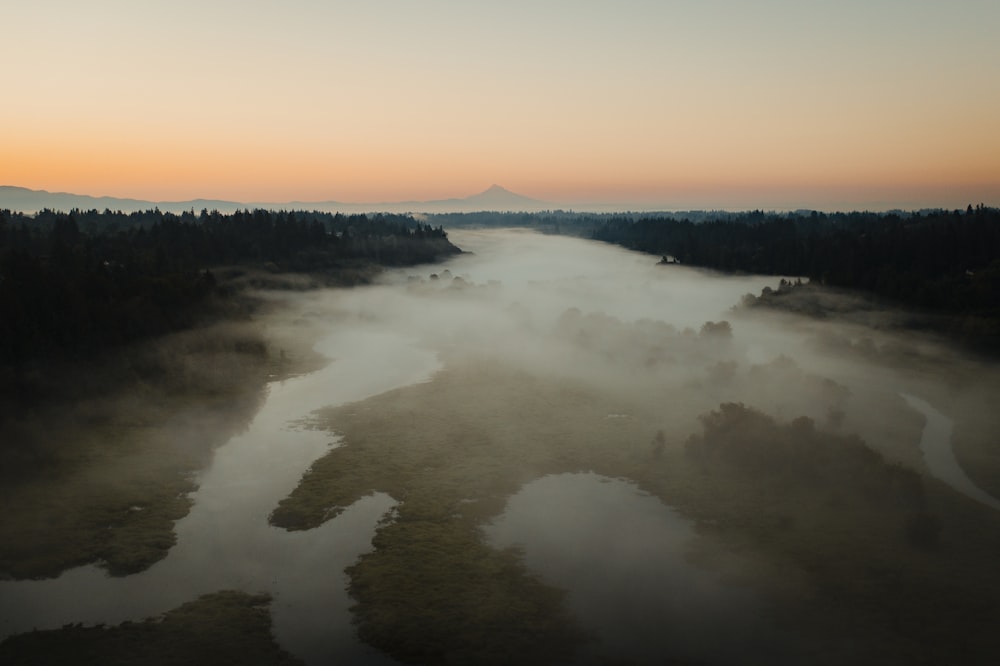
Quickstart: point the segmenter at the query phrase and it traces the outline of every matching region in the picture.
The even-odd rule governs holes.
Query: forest
[[[665,260],[730,272],[741,272],[807,278],[811,284],[864,291],[884,306],[897,305],[925,312],[933,317],[924,321],[962,343],[995,353],[1000,352],[1000,209],[970,205],[966,210],[880,213],[862,212],[838,213],[766,213],[761,211],[722,213],[695,221],[684,216],[609,216],[593,226],[591,238],[662,256]],[[770,305],[791,291],[811,289],[810,284],[788,285],[779,292],[764,294],[763,303]]]
[[[232,312],[233,288],[218,276],[221,268],[240,267],[269,273],[294,272],[324,275],[331,282],[365,279],[365,267],[407,265],[429,262],[460,251],[448,241],[445,232],[402,215],[346,215],[314,212],[246,210],[226,215],[205,210],[177,215],[154,210],[132,213],[71,210],[67,213],[45,210],[32,217],[0,209],[0,364],[6,389],[15,386],[23,363],[40,358],[82,358],[98,351],[183,328]]]

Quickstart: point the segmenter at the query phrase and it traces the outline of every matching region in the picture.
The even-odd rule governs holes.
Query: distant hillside
[[[100,197],[61,192],[54,193],[43,190],[32,190],[27,188],[10,186],[0,186],[0,209],[8,209],[15,212],[32,213],[45,209],[68,211],[74,209],[103,211],[107,209],[114,211],[131,212],[142,211],[158,208],[163,212],[179,213],[193,209],[199,211],[204,208],[226,213],[233,212],[245,205],[235,202],[202,199],[179,202],[154,202],[128,198]]]
[[[244,209],[297,210],[350,213],[369,212],[408,213],[438,213],[492,211],[505,212],[528,212],[550,209],[551,204],[514,193],[498,185],[494,185],[484,191],[468,197],[429,201],[386,202],[380,203],[348,203],[335,201],[251,202],[199,199],[184,201],[150,201],[126,198],[100,197],[60,192],[51,192],[12,186],[0,186],[0,208],[30,214],[44,209],[67,211],[74,209],[123,212],[127,213],[155,209],[165,212],[180,213],[193,210],[198,213],[203,209],[228,214]]]

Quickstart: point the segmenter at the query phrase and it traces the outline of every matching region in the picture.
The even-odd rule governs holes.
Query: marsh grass
[[[301,663],[279,647],[271,635],[270,596],[225,591],[204,596],[156,618],[109,627],[83,627],[76,624],[55,630],[30,632],[12,637],[0,643],[0,663],[24,666],[80,665],[131,666],[138,664],[152,666],[225,665],[236,664],[247,665],[290,666]]]
[[[526,483],[547,474],[582,471],[631,480],[696,522],[700,536],[691,556],[741,586],[748,586],[773,602],[770,619],[805,645],[813,663],[945,663],[957,656],[962,663],[992,663],[1000,648],[991,628],[997,621],[1000,580],[992,563],[1000,547],[1000,520],[937,482],[885,458],[856,437],[805,419],[778,421],[764,413],[741,407],[715,424],[690,427],[692,410],[707,411],[705,394],[718,395],[708,383],[688,386],[687,392],[656,392],[643,382],[609,391],[572,378],[532,373],[488,358],[452,359],[431,382],[399,389],[355,404],[320,411],[314,425],[340,433],[344,443],[317,462],[271,516],[272,523],[292,530],[315,527],[369,492],[387,492],[399,502],[395,516],[379,526],[373,549],[348,570],[359,634],[368,643],[405,662],[424,663],[503,662],[512,644],[525,656],[519,663],[551,663],[574,654],[588,639],[560,606],[561,594],[532,578],[515,551],[496,551],[483,543],[481,528],[502,513],[507,499]],[[926,516],[940,528],[930,543],[915,543],[906,530],[914,514]],[[691,452],[727,432],[732,445],[705,457]],[[902,411],[903,425],[913,416]]]
[[[214,449],[245,429],[266,396],[267,383],[318,370],[330,361],[312,348],[322,330],[301,317],[296,301],[286,298],[265,298],[241,290],[229,318],[124,349],[86,364],[53,363],[37,372],[40,399],[32,402],[15,416],[0,421],[0,503],[10,509],[0,513],[0,578],[49,578],[75,566],[98,563],[115,576],[141,572],[165,556],[175,542],[174,523],[189,513],[189,494],[197,489],[197,474],[210,463]]]
[[[373,549],[348,570],[360,638],[402,661],[420,663],[555,663],[571,659],[576,648],[588,639],[562,606],[563,593],[542,583],[527,571],[516,552],[496,550],[483,543],[480,527],[503,510],[507,498],[530,479],[567,468],[587,469],[595,435],[613,441],[629,441],[622,434],[634,421],[607,418],[617,407],[573,382],[546,382],[487,361],[441,372],[432,383],[393,391],[360,403],[321,411],[319,420],[342,434],[346,443],[315,463],[296,490],[271,514],[272,523],[292,530],[314,527],[372,491],[386,492],[401,502],[394,517],[378,527]]]
[[[67,387],[60,398],[41,402],[0,424],[0,435],[4,440],[0,502],[8,509],[0,513],[0,578],[49,578],[75,566],[97,562],[115,576],[140,572],[164,557],[175,542],[174,523],[190,511],[189,494],[197,488],[196,474],[210,462],[214,449],[242,431],[264,400],[268,378],[277,379],[316,368],[325,360],[311,351],[308,336],[277,335],[272,343],[261,325],[227,322],[174,335],[124,352],[121,357],[87,374],[81,366],[66,368],[65,382],[86,375],[75,391]]]
[[[473,529],[447,516],[413,515],[404,507],[393,521],[381,527],[373,541],[375,552],[364,555],[346,571],[350,577],[349,591],[357,602],[353,609],[360,639],[407,663],[526,664],[551,664],[571,661],[576,646],[587,638],[563,606],[564,592],[545,585],[525,568],[516,550],[497,550],[485,545]]]

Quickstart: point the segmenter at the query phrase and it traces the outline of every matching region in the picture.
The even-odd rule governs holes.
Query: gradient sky
[[[1000,3],[995,0],[510,0],[490,3],[467,0],[264,1],[236,0],[13,0],[4,3],[0,59],[0,185],[170,201],[199,197],[254,201],[328,200],[373,202],[463,197],[497,183],[528,196],[558,202],[618,202],[678,208],[829,208],[1000,205]]]

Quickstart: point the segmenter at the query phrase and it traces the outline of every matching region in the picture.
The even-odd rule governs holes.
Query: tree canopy
[[[276,271],[326,271],[361,262],[383,265],[408,265],[427,262],[459,250],[448,242],[446,232],[401,215],[349,215],[293,211],[246,210],[227,215],[214,212],[172,214],[155,210],[133,213],[72,210],[68,213],[45,210],[33,217],[0,209],[0,366],[9,368],[34,357],[82,354],[190,325],[204,313],[206,301],[221,294],[213,269],[219,266],[254,266]]]

